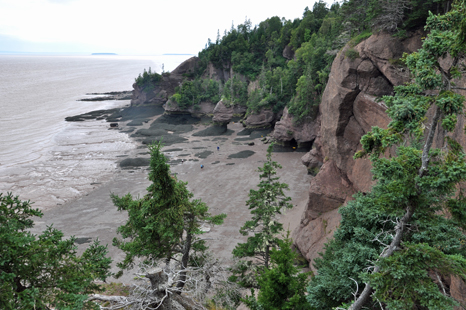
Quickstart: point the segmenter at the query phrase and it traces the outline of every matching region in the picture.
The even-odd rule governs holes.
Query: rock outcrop
[[[409,76],[405,69],[396,63],[404,52],[412,53],[421,47],[423,33],[419,32],[406,39],[402,40],[393,37],[389,34],[381,33],[372,36],[353,48],[345,46],[336,57],[333,63],[328,83],[324,92],[320,109],[320,124],[316,123],[309,132],[315,138],[312,150],[302,158],[303,163],[314,173],[318,172],[311,182],[308,201],[299,226],[293,233],[293,239],[297,247],[312,265],[312,260],[317,257],[327,239],[332,237],[333,233],[339,222],[338,208],[350,199],[353,194],[359,191],[368,191],[373,185],[370,160],[363,159],[353,160],[353,154],[360,149],[360,138],[374,126],[387,127],[389,119],[385,112],[386,108],[382,102],[377,102],[376,97],[393,94],[393,87],[409,81]],[[290,127],[280,120],[277,124],[276,134],[278,139],[284,139]],[[353,58],[345,55],[355,55],[356,51],[359,57]]]
[[[225,67],[221,69],[216,68],[213,64],[209,62],[205,71],[203,75],[203,78],[207,78],[212,79],[218,81],[227,81],[234,74],[232,68],[230,67]]]
[[[299,149],[310,149],[314,140],[316,139],[320,131],[320,115],[315,119],[306,120],[300,123],[296,124],[292,115],[289,114],[286,107],[280,120],[281,121],[276,122],[272,136],[277,142],[279,144],[283,146],[295,146]]]
[[[291,45],[287,45],[284,49],[282,53],[282,56],[287,59],[290,60],[294,58],[295,54]]]
[[[170,73],[162,73],[162,80],[154,84],[140,86],[135,83],[133,85],[133,90],[131,102],[131,106],[148,105],[164,105],[170,97],[175,93],[175,87],[179,86],[187,74],[188,75],[193,74],[199,64],[199,57],[192,57],[182,63],[174,70]]]
[[[268,128],[273,127],[274,124],[278,117],[277,116],[271,109],[262,109],[258,112],[252,113],[247,116],[243,123],[247,128]]]
[[[170,99],[169,98],[163,106],[164,109],[167,114],[190,114],[199,116],[202,115],[209,115],[213,113],[215,106],[216,105],[210,102],[201,102],[199,105],[195,106],[191,106],[188,108],[180,108],[176,102]]]
[[[229,123],[235,115],[244,115],[244,112],[245,114],[247,108],[244,106],[240,106],[236,105],[232,106],[227,105],[221,100],[220,100],[215,107],[213,111],[213,117],[212,121],[217,124],[220,124],[225,125]]]

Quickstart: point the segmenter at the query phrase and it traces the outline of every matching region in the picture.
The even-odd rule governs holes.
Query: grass
[[[364,40],[368,38],[372,35],[372,32],[370,31],[365,31],[361,33],[360,34],[353,38],[349,41],[349,46],[352,47],[356,46],[358,44]]]
[[[353,61],[354,60],[360,57],[359,52],[352,48],[350,48],[346,50],[345,55],[347,57]]]

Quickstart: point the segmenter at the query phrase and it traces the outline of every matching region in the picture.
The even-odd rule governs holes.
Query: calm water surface
[[[36,207],[45,208],[64,203],[93,188],[88,184],[101,182],[110,177],[116,168],[115,155],[132,149],[136,146],[126,135],[113,130],[107,130],[108,124],[104,121],[88,121],[80,123],[69,123],[64,121],[65,117],[100,109],[119,107],[129,104],[129,101],[84,102],[76,100],[88,97],[86,93],[100,93],[114,91],[131,90],[134,79],[145,67],[160,72],[163,63],[166,70],[170,71],[190,56],[46,56],[0,55],[0,192],[10,191],[24,199],[30,199],[36,203]]]

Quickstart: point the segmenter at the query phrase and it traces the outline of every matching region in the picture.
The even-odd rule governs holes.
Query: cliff
[[[293,239],[296,246],[309,262],[312,269],[312,262],[323,249],[324,242],[331,238],[341,218],[337,209],[351,199],[354,193],[369,191],[373,184],[370,161],[366,159],[353,160],[353,155],[361,149],[360,138],[374,126],[386,128],[390,120],[385,112],[387,106],[376,100],[380,96],[393,94],[393,86],[401,85],[409,81],[409,74],[399,61],[404,53],[412,53],[422,46],[423,31],[417,31],[407,38],[402,40],[385,33],[375,34],[354,47],[346,46],[340,51],[333,63],[328,83],[324,92],[319,109],[319,116],[314,122],[313,133],[314,138],[312,150],[301,159],[310,171],[318,172],[310,184],[308,201],[299,225],[293,233]],[[466,139],[464,131],[458,129],[452,136],[465,147]],[[444,130],[439,126],[435,140],[435,147],[440,147],[444,137]],[[447,57],[441,61],[444,68],[448,68],[452,61]],[[464,116],[459,116],[459,128],[463,128],[465,123]],[[455,83],[461,86],[466,85],[466,77]]]
[[[351,198],[354,193],[368,191],[372,187],[371,167],[370,162],[364,159],[354,160],[352,155],[360,149],[360,138],[374,126],[386,127],[389,122],[383,102],[377,102],[377,97],[392,94],[394,86],[402,84],[409,80],[409,74],[397,61],[405,53],[412,53],[421,47],[422,32],[412,33],[409,38],[402,40],[395,38],[389,34],[381,33],[373,35],[366,40],[353,47],[347,45],[339,52],[332,65],[328,83],[323,94],[319,110],[319,117],[307,127],[313,128],[313,149],[303,157],[302,161],[311,171],[318,172],[312,180],[309,189],[309,198],[299,226],[293,233],[293,239],[297,247],[310,263],[317,257],[327,239],[332,237],[340,219],[338,208]]]
[[[244,121],[245,126],[256,127],[275,126],[271,137],[284,147],[292,146],[298,149],[312,149],[302,157],[302,162],[314,177],[309,186],[308,201],[299,225],[292,235],[295,245],[309,262],[312,269],[312,262],[322,250],[324,244],[332,235],[340,220],[338,208],[347,202],[357,192],[365,192],[370,190],[373,184],[370,161],[366,159],[353,160],[353,155],[361,149],[360,142],[361,137],[370,130],[372,126],[386,127],[390,120],[385,112],[387,106],[377,100],[380,96],[393,94],[393,87],[410,81],[409,73],[399,60],[404,53],[412,53],[421,47],[425,33],[421,29],[400,40],[387,33],[378,33],[354,46],[347,45],[339,51],[332,65],[329,79],[323,94],[317,117],[296,124],[286,107],[281,114],[281,118],[275,123],[277,115],[270,110],[262,109],[258,114],[250,114]],[[183,110],[168,99],[174,94],[175,87],[180,85],[187,74],[193,72],[199,64],[198,57],[192,57],[183,63],[170,74],[163,74],[163,80],[151,90],[144,89],[134,84],[132,105],[149,104],[165,104],[164,108],[170,113],[196,113],[213,114],[213,122],[224,125],[231,121],[234,114],[245,113],[245,107],[228,106],[221,99],[216,105],[206,103],[201,105],[197,111],[191,108]],[[228,80],[234,73],[231,68],[217,69],[209,63],[202,77],[222,81]],[[466,148],[464,132],[459,131],[454,133]],[[444,136],[441,129],[436,137],[437,145]],[[252,90],[255,82],[251,82],[248,92]],[[460,117],[459,123],[464,126],[464,118]],[[443,60],[445,66],[449,65],[447,58]],[[465,85],[465,81],[458,81],[458,85]]]
[[[199,61],[198,57],[192,57],[182,63],[171,73],[162,73],[160,82],[152,83],[149,85],[139,85],[135,83],[133,85],[133,89],[131,103],[132,106],[145,105],[164,105],[170,97],[175,93],[175,88],[181,84],[185,76],[193,73],[199,65]]]

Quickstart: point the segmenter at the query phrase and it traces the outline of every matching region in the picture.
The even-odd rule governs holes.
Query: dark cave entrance
[[[281,141],[274,145],[274,151],[277,152],[291,152],[295,151],[300,152],[308,152],[310,151],[312,147],[313,141],[298,143],[294,138],[288,141]]]

